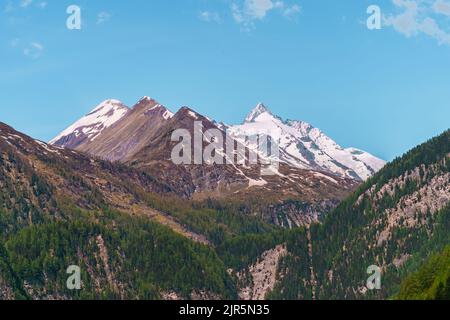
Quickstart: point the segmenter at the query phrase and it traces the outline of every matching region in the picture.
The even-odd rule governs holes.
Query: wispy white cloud
[[[36,4],[38,5],[35,5],[39,8],[43,9],[47,7],[47,2],[43,1]]]
[[[219,13],[214,11],[203,11],[199,13],[199,19],[203,21],[208,22],[222,23],[222,19]]]
[[[35,7],[40,9],[44,9],[46,8],[48,4],[46,1],[26,0],[19,0],[15,2],[14,2],[10,0],[8,1],[7,1],[3,8],[3,12],[5,13],[9,13],[15,11],[19,9],[26,9],[31,7]]]
[[[109,12],[103,11],[99,13],[98,12],[97,19],[97,24],[101,24],[106,22],[110,20],[112,17],[112,16]]]
[[[20,5],[21,8],[26,8],[30,6],[33,2],[33,0],[21,0]]]
[[[232,15],[235,21],[242,26],[244,30],[250,30],[254,28],[255,21],[262,20],[272,11],[276,11],[280,13],[285,17],[290,18],[295,16],[300,13],[301,9],[300,5],[296,4],[287,4],[286,2],[279,0],[243,0],[243,2],[233,2],[231,6]]]
[[[285,17],[289,17],[290,18],[294,16],[295,16],[301,12],[301,8],[300,5],[294,4],[295,5],[288,6],[283,9],[283,12],[282,12]]]
[[[392,27],[398,32],[408,37],[424,34],[435,39],[441,44],[446,44],[450,45],[450,31],[442,27],[441,24],[444,24],[440,19],[448,20],[447,17],[450,17],[450,3],[443,0],[392,0],[393,3],[401,12],[397,14],[390,14],[384,17],[384,25]],[[448,25],[448,21],[444,21],[446,25]]]
[[[27,57],[32,59],[36,59],[40,57],[41,57],[45,50],[44,46],[41,42],[35,41],[28,42],[23,40],[19,38],[14,38],[10,40],[8,44],[10,48]]]
[[[450,2],[447,2],[443,0],[437,0],[433,5],[433,10],[437,13],[439,13],[450,17]]]
[[[279,1],[274,2],[271,0],[246,0],[245,3],[245,14],[251,18],[253,19],[257,19],[261,20],[262,19],[266,16],[268,12],[275,8],[278,8],[283,6],[283,2]]]
[[[28,57],[35,59],[39,58],[42,54],[45,48],[44,47],[41,43],[37,42],[31,42],[27,47],[23,49],[23,54]]]

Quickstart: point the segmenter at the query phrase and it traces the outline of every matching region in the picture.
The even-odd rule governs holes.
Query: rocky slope
[[[311,225],[311,238],[301,234],[288,243],[288,249],[291,253],[281,265],[279,272],[282,276],[279,285],[274,291],[272,297],[305,298],[311,299],[313,291],[317,293],[316,298],[352,299],[373,298],[388,298],[396,293],[403,278],[410,272],[416,270],[429,255],[442,249],[450,243],[450,163],[450,130],[443,134],[416,148],[388,165],[355,192],[326,217],[322,225]],[[376,266],[382,270],[382,289],[373,291],[367,289],[365,282],[368,277],[366,271],[369,266]],[[303,247],[311,247],[311,271],[293,264],[296,259],[305,255],[296,248]]]
[[[242,300],[264,300],[267,294],[273,290],[276,284],[277,278],[277,271],[279,267],[279,260],[288,253],[286,249],[283,245],[279,245],[271,250],[264,252],[255,264],[238,273],[239,282],[248,282],[248,284],[242,288],[240,288],[239,297]]]
[[[92,139],[84,144],[78,147],[77,150],[111,161],[118,161],[125,162],[133,159],[135,154],[141,150],[151,142],[157,130],[167,122],[173,115],[169,110],[154,100],[148,97],[144,97],[134,106],[129,111],[126,115],[100,134],[96,139]]]
[[[104,130],[112,126],[126,115],[129,111],[128,107],[119,101],[111,99],[103,102],[93,109],[90,113],[83,117],[58,135],[49,143],[58,146],[62,146],[73,149],[81,147],[85,144],[95,140]]]

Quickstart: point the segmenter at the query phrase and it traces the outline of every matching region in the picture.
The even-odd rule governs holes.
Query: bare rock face
[[[271,222],[276,225],[290,229],[302,226],[308,226],[312,224],[321,222],[327,213],[329,212],[339,204],[339,200],[325,200],[315,203],[288,200],[277,204],[271,205],[265,210]]]
[[[409,229],[418,228],[427,224],[427,214],[434,215],[448,204],[450,200],[450,173],[445,173],[434,177],[421,186],[419,190],[411,194],[401,197],[395,207],[385,210],[382,220],[385,224],[385,227],[379,235],[377,242],[378,246],[382,246],[392,235],[393,228],[404,227]],[[403,181],[407,179],[418,179],[420,184],[420,178],[413,173],[420,169],[418,168],[411,174],[407,174],[402,177]],[[396,187],[396,183],[402,183],[397,180],[387,184],[384,188],[393,189]],[[426,173],[434,168],[423,168]]]
[[[243,300],[264,300],[267,294],[272,291],[276,284],[278,267],[280,259],[287,254],[286,246],[280,245],[273,249],[264,252],[257,262],[257,263],[249,267],[248,270],[245,270],[237,274],[238,278],[243,278],[246,272],[250,273],[252,283],[248,286],[240,289],[239,298]]]
[[[221,299],[220,296],[205,290],[193,290],[190,298],[195,301],[195,300],[199,301],[204,300],[219,300]]]
[[[6,282],[7,281],[0,276],[0,300],[11,300],[15,299],[15,295],[13,290],[10,285]],[[0,271],[1,273],[1,269]]]
[[[171,292],[165,292],[161,293],[162,300],[171,301],[176,301],[183,300],[181,296],[177,293],[173,291],[169,291]]]
[[[204,290],[193,290],[190,295],[189,297],[184,297],[180,294],[174,291],[162,292],[161,295],[162,300],[171,301],[177,301],[184,300],[188,298],[194,301],[211,300],[220,300],[221,298],[220,296],[211,292]]]

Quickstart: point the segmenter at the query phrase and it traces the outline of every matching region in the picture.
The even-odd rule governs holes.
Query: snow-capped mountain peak
[[[249,123],[257,121],[260,116],[264,114],[271,115],[272,115],[271,111],[262,103],[258,103],[256,107],[249,113],[245,120],[245,123]]]
[[[143,96],[138,102],[138,104],[145,101],[155,101],[154,99],[148,96]]]
[[[130,109],[124,104],[120,100],[111,99],[103,101],[90,112],[70,126],[49,142],[50,144],[57,145],[61,145],[73,148],[80,143],[87,139],[92,141],[105,129],[111,126],[121,119]],[[70,140],[71,142],[69,146],[65,143]]]
[[[280,150],[280,161],[294,167],[307,170],[322,171],[334,174],[338,176],[350,178],[358,180],[365,180],[381,169],[385,164],[384,160],[379,159],[368,153],[354,148],[344,149],[320,130],[303,121],[291,120],[283,121],[283,119],[272,114],[268,108],[263,104],[258,104],[247,117],[242,125],[229,126],[227,132],[235,138],[245,144],[246,137],[263,133],[267,133],[277,140]]]
[[[102,102],[97,106],[89,113],[92,113],[97,112],[103,109],[107,109],[109,110],[114,108],[118,106],[125,106],[120,100],[114,99],[109,99]]]

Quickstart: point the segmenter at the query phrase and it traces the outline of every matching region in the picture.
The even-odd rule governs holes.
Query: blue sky
[[[212,118],[230,123],[240,123],[254,105],[262,101],[281,117],[307,121],[318,127],[342,145],[358,147],[389,160],[450,127],[450,0],[186,0],[180,1],[150,0],[0,0],[0,120],[34,137],[47,141],[103,100],[113,97],[131,105],[145,95],[151,96],[174,111],[185,104]],[[380,6],[383,17],[383,29],[370,31],[366,26],[367,9],[372,3]],[[66,8],[73,3],[81,8],[82,30],[66,29]]]

